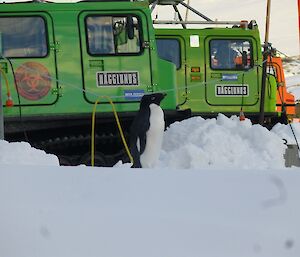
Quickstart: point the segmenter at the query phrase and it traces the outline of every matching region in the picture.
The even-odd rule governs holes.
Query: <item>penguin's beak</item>
[[[163,93],[163,97],[166,97],[167,95],[167,93]]]

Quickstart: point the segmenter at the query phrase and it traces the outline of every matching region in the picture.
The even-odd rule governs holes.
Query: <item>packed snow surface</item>
[[[300,257],[300,168],[284,168],[283,154],[286,148],[282,141],[286,139],[289,144],[295,144],[296,140],[289,125],[278,124],[270,131],[258,125],[252,125],[249,119],[241,123],[237,117],[227,118],[221,114],[215,119],[204,120],[198,117],[173,124],[164,134],[163,148],[155,169],[131,169],[129,164],[118,164],[115,168],[89,167],[60,167],[57,157],[33,148],[27,142],[11,143],[0,140],[0,257],[128,257],[242,257]],[[296,100],[300,100],[300,82],[299,57],[288,59],[284,66],[288,91],[294,94]],[[300,142],[300,124],[294,123],[291,128]]]
[[[254,125],[248,120],[242,122],[235,116],[228,118],[221,114],[215,119],[206,120],[198,117],[175,123],[165,132],[163,146],[158,163],[154,169],[130,169],[128,164],[117,164],[118,168],[88,167],[84,166],[72,167],[60,167],[56,157],[35,149],[26,143],[10,143],[0,140],[0,256],[17,257],[100,257],[160,257],[164,256],[179,257],[228,257],[251,257],[255,256],[270,257],[300,257],[300,207],[299,203],[300,189],[300,168],[284,168],[283,154],[286,148],[282,139],[285,138],[292,143],[294,139],[288,125],[277,124],[271,132],[258,125]],[[294,133],[300,138],[300,124],[293,124]]]
[[[1,256],[18,257],[80,257],[84,256],[93,257],[105,256],[110,257],[120,256],[125,257],[158,257],[165,256],[180,257],[184,256],[193,257],[205,256],[210,257],[251,257],[255,256],[270,257],[300,257],[300,210],[299,201],[300,189],[299,185],[300,177],[299,169],[279,170],[253,170],[225,169],[209,170],[200,168],[187,170],[165,169],[152,170],[148,169],[122,169],[81,167],[1,166],[0,179],[0,250]]]

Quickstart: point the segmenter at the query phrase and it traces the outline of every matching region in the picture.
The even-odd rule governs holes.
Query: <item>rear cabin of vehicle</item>
[[[240,26],[229,27],[225,28],[213,28],[195,29],[191,28],[185,29],[172,28],[168,29],[156,28],[156,35],[159,55],[166,60],[175,63],[177,70],[177,93],[179,105],[181,109],[190,108],[193,115],[200,115],[204,117],[214,117],[219,113],[223,113],[227,115],[238,115],[241,109],[250,118],[255,121],[258,120],[260,105],[260,96],[262,77],[262,58],[261,45],[258,28],[251,25],[247,29]],[[276,84],[274,76],[270,76],[267,80],[267,86],[265,98],[265,117],[271,119],[278,119],[278,114],[276,111]]]

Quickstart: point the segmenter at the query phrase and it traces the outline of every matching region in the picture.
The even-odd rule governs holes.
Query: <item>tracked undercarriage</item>
[[[4,123],[6,132],[5,139],[9,141],[27,141],[34,147],[45,151],[45,152],[54,154],[58,156],[61,165],[81,165],[79,164],[91,165],[91,120],[90,116],[74,117],[65,117],[65,116],[55,120],[46,118],[41,122],[40,118],[23,119],[8,120]],[[95,166],[113,166],[119,160],[127,161],[128,159],[124,151],[124,147],[121,140],[117,126],[111,123],[110,117],[106,122],[102,119],[96,120],[95,129]],[[127,117],[121,120],[122,126],[126,139],[129,137],[129,129],[132,118]]]

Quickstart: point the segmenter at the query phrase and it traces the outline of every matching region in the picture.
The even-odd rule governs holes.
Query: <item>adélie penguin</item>
[[[152,94],[148,94],[143,96],[140,102],[140,108],[132,124],[130,134],[130,146],[131,154],[133,158],[133,164],[132,168],[152,168],[158,160],[162,144],[164,130],[165,128],[164,112],[160,106],[161,102],[167,94],[161,93],[154,93]]]

